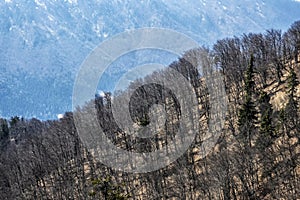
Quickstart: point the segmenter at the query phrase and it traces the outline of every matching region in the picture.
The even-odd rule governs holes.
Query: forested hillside
[[[279,30],[268,30],[264,33],[251,33],[240,36],[218,40],[211,49],[205,47],[188,51],[180,58],[169,66],[182,74],[193,86],[198,100],[199,116],[199,130],[193,143],[185,154],[167,167],[149,173],[128,173],[114,170],[97,161],[81,142],[74,123],[76,113],[87,112],[96,104],[98,121],[108,138],[119,148],[137,152],[150,152],[160,148],[171,142],[179,126],[178,121],[183,118],[178,99],[168,88],[155,84],[148,84],[135,90],[135,84],[144,82],[148,78],[162,75],[165,71],[159,71],[143,79],[132,83],[126,91],[121,92],[114,98],[108,91],[104,96],[97,96],[83,107],[73,112],[66,112],[63,118],[59,120],[40,121],[36,119],[26,119],[15,116],[10,119],[0,119],[0,199],[151,199],[248,199],[252,200],[271,199],[300,199],[300,120],[299,116],[300,90],[299,84],[300,72],[300,21],[296,21],[285,33]],[[199,71],[200,67],[213,74],[218,73],[223,75],[228,105],[225,124],[215,146],[207,156],[201,158],[201,145],[204,140],[203,136],[213,115],[209,103],[212,99],[208,91],[204,72]],[[125,95],[134,89],[129,106],[132,119],[137,125],[145,126],[150,123],[149,112],[150,106],[154,104],[163,105],[166,112],[164,127],[152,130],[155,136],[146,139],[127,135],[115,122],[112,113],[112,99]]]

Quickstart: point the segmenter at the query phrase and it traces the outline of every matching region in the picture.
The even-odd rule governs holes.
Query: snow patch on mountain
[[[287,29],[292,22],[300,18],[300,5],[297,1],[283,0],[246,0],[242,1],[228,0],[199,0],[183,1],[163,0],[157,1],[141,0],[95,0],[85,1],[67,0],[61,1],[51,0],[45,1],[41,0],[25,1],[1,0],[0,5],[0,80],[6,80],[0,83],[0,114],[9,117],[15,115],[21,115],[27,117],[36,116],[40,118],[56,118],[58,114],[71,109],[71,100],[73,84],[81,64],[90,52],[102,42],[119,33],[129,30],[146,27],[158,27],[172,29],[185,34],[197,41],[201,45],[212,45],[216,40],[248,32],[262,32],[266,29],[272,28],[279,29]],[[107,78],[101,82],[102,90],[106,90],[112,87],[110,83],[117,80],[128,68],[154,60],[165,65],[171,62],[169,57],[165,59],[154,56],[147,60],[144,56],[150,54],[145,53],[137,54],[122,60],[127,64],[114,65],[106,71]]]

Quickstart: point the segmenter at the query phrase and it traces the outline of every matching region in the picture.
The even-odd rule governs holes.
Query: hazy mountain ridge
[[[134,81],[125,92],[112,97],[110,93],[101,93],[85,105],[73,112],[67,112],[61,119],[43,122],[36,119],[27,119],[15,117],[8,120],[0,118],[0,198],[5,199],[37,199],[41,198],[56,199],[132,199],[239,199],[251,200],[262,199],[297,199],[300,192],[300,127],[299,114],[300,90],[299,77],[300,55],[300,21],[295,21],[287,31],[272,30],[262,34],[245,34],[241,37],[227,38],[217,41],[212,49],[202,48],[190,50],[182,57],[172,63],[169,67],[176,70],[184,76],[193,87],[198,101],[192,108],[189,101],[178,102],[185,93],[174,94],[172,90],[159,84],[146,84],[136,89],[135,84],[143,83],[148,77]],[[112,149],[101,149],[105,145],[98,139],[94,124],[98,122],[105,134],[116,147],[128,151],[141,153],[154,152],[167,146],[166,151],[173,151],[175,147],[171,145],[183,118],[188,120],[191,131],[196,133],[194,141],[184,153],[177,159],[169,165],[147,173],[129,173],[118,170],[111,163],[106,165],[93,157],[104,152],[106,159],[118,164],[126,157],[106,153]],[[226,92],[227,106],[219,105],[222,110],[226,109],[225,125],[216,131],[221,133],[211,148],[203,150],[203,143],[211,138],[204,137],[210,125],[212,129],[217,123],[209,124],[221,112],[213,113],[211,105],[216,96],[208,88],[213,86],[214,92],[218,93],[215,80],[208,80],[216,74],[221,74]],[[130,116],[139,135],[128,134],[125,128],[118,125],[111,105],[117,105],[117,111],[123,112],[124,96],[130,90],[134,91],[129,104]],[[187,117],[187,113],[182,112],[183,104],[187,104],[192,114],[198,106],[200,112],[196,119]],[[135,169],[148,159],[143,156],[138,159],[128,159],[130,168]],[[78,124],[79,113],[91,114],[94,107],[97,111],[97,120],[90,116]],[[83,140],[89,133],[94,133],[91,143],[103,144],[87,148]],[[144,129],[150,122],[152,114],[159,114],[155,118],[159,123],[149,129]],[[151,114],[151,107],[158,104],[164,106],[165,114],[158,110]],[[153,78],[170,74],[165,69],[150,75]],[[199,76],[198,65],[202,65],[208,76]],[[81,124],[88,134],[82,133]],[[121,99],[118,105],[113,100]],[[155,163],[159,158],[154,156]]]
[[[232,0],[216,1],[188,1],[177,3],[173,1],[88,1],[33,1],[19,2],[6,0],[0,2],[0,67],[1,71],[0,75],[1,95],[0,99],[1,115],[7,117],[14,115],[22,115],[28,117],[34,116],[42,119],[53,118],[57,114],[71,109],[71,93],[75,77],[80,65],[91,50],[97,46],[100,42],[118,33],[128,30],[144,27],[157,27],[170,28],[186,34],[202,44],[211,44],[221,38],[253,31],[262,31],[271,27],[285,29],[293,21],[300,17],[299,10],[300,4],[293,1],[245,1],[241,2]],[[49,102],[43,106],[35,107],[38,102]],[[45,90],[53,91],[45,96]],[[111,77],[115,77],[119,74],[110,74]]]
[[[116,123],[112,110],[112,97],[110,93],[102,93],[74,113],[68,112],[59,120],[41,122],[36,119],[21,119],[17,117],[7,120],[0,118],[0,173],[0,195],[2,199],[37,199],[46,197],[52,199],[128,199],[204,199],[243,199],[247,200],[266,199],[297,199],[299,195],[300,171],[300,155],[299,86],[300,48],[299,44],[300,20],[293,23],[287,32],[275,30],[260,34],[247,33],[241,37],[227,38],[217,41],[212,49],[202,48],[191,50],[169,66],[182,74],[192,85],[197,97],[199,110],[202,114],[187,129],[196,133],[194,141],[183,155],[166,167],[146,173],[128,173],[114,169],[114,165],[105,165],[93,156],[95,151],[101,155],[103,151],[98,151],[106,145],[95,146],[87,151],[87,146],[81,139],[86,136],[78,126],[78,114],[89,113],[96,107],[98,122],[107,137],[119,148],[127,151],[143,153],[159,150],[166,146],[172,152],[172,144],[175,140],[180,119],[191,119],[181,112],[182,103],[194,109],[188,101],[177,104],[182,94],[176,95],[169,89],[157,84],[151,84],[135,89],[135,84],[144,80],[136,80],[123,95],[130,90],[134,91],[129,107],[131,117],[140,134],[148,133],[142,128],[149,124],[150,106],[157,104],[165,105],[165,115],[157,110],[162,118],[157,118],[158,122],[165,122],[162,126],[151,126],[151,137],[143,138],[129,134]],[[211,106],[215,98],[208,90],[209,85],[217,83],[210,82],[208,76],[222,74],[228,102],[225,122],[213,147],[203,150],[203,142],[210,139],[204,136],[210,123],[219,112],[213,112]],[[93,133],[94,118],[85,118],[83,128],[89,133]],[[136,168],[148,158],[141,157],[137,160],[129,159],[130,167]],[[104,153],[108,161],[122,162],[124,157]],[[198,63],[208,72],[207,76],[199,78]],[[163,74],[164,70],[150,75],[156,77]],[[97,130],[93,142],[103,142],[97,139]],[[197,130],[192,127],[198,122],[200,126]],[[123,112],[121,103],[117,110]],[[113,96],[117,99],[123,96]]]

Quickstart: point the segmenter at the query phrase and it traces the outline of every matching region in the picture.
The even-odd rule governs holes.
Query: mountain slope
[[[27,117],[37,117],[43,119],[54,118],[57,114],[71,109],[71,99],[73,83],[80,65],[88,54],[102,41],[118,33],[128,30],[144,27],[160,27],[173,29],[188,35],[203,45],[210,45],[218,39],[247,32],[263,31],[269,28],[276,28],[285,29],[294,21],[300,17],[300,3],[289,0],[282,0],[276,1],[268,0],[255,2],[248,0],[242,2],[230,0],[216,1],[183,1],[176,3],[170,0],[152,1],[147,0],[141,1],[100,1],[94,0],[89,2],[72,0],[58,2],[53,0],[43,2],[42,0],[28,1],[21,3],[11,0],[5,0],[0,3],[0,103],[0,115],[7,117],[14,115],[21,115]],[[107,79],[120,76],[121,72],[116,74],[109,74]],[[162,62],[163,58],[159,58],[158,62]]]

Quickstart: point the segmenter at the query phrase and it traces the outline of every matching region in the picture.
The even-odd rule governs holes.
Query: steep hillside
[[[262,34],[244,34],[243,36],[218,40],[211,49],[202,48],[190,50],[164,70],[158,71],[142,79],[136,80],[124,91],[114,94],[107,92],[97,96],[92,100],[72,113],[68,112],[59,120],[41,122],[36,119],[27,120],[23,118],[14,117],[9,120],[0,119],[0,173],[0,199],[166,199],[299,199],[300,169],[300,155],[299,78],[300,22],[296,21],[285,34],[278,30],[270,30]],[[161,84],[149,84],[147,80],[155,80],[162,76],[168,81],[172,69],[185,78],[171,85]],[[116,100],[120,100],[116,111],[129,108],[130,116],[121,118],[122,122],[133,121],[132,126],[122,127],[115,115],[113,106]],[[196,104],[192,104],[183,98],[190,98],[184,82],[188,82],[196,97]],[[187,136],[195,134],[193,140],[186,150],[180,152],[181,144],[187,142]],[[122,157],[109,149],[107,140],[119,150],[129,153]],[[83,123],[77,123],[81,115],[93,116],[97,118],[84,118]],[[122,106],[130,93],[130,100],[126,108]],[[222,92],[226,92],[226,103],[217,100],[224,97]],[[168,165],[161,165],[161,158]],[[95,128],[99,124],[102,132]],[[143,167],[148,163],[152,168]],[[173,158],[172,153],[178,154]],[[133,135],[131,130],[136,130]]]
[[[37,0],[33,1],[19,2],[12,0],[1,0],[0,6],[0,116],[5,117],[16,115],[21,115],[25,117],[34,117],[45,120],[56,118],[56,115],[67,110],[71,110],[71,102],[72,90],[76,74],[81,64],[89,53],[101,42],[119,33],[137,28],[152,27],[169,28],[185,34],[197,41],[200,45],[211,45],[218,39],[235,35],[239,35],[245,32],[256,32],[271,28],[286,29],[291,21],[299,19],[300,3],[292,0],[276,0],[254,1],[246,0],[242,2],[230,0],[214,1],[203,0],[183,1],[177,2],[164,0],[156,1],[101,1],[95,0],[87,2],[75,1],[43,1]],[[114,80],[129,69],[117,67],[117,73],[108,72],[107,79],[103,83]],[[162,57],[155,61],[166,65],[171,64]],[[103,90],[112,90],[112,85],[103,85]],[[129,68],[139,63],[133,63]]]

